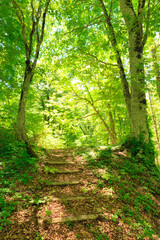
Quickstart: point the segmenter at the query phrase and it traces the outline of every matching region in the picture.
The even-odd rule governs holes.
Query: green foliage
[[[47,201],[47,197],[43,197],[45,198],[38,198],[30,200],[29,203],[31,203],[38,206],[46,202]]]
[[[9,203],[8,201],[7,203],[2,195],[0,195],[0,230],[2,230],[3,226],[10,223],[9,219],[8,221],[8,216],[9,218],[12,212],[15,209],[16,203],[17,202],[13,202],[13,201]]]
[[[32,171],[32,176],[36,171],[36,161],[38,161],[34,158],[31,158],[27,151],[27,149],[24,143],[22,142],[18,142],[11,133],[10,130],[1,127],[0,129],[2,134],[0,136],[0,144],[1,148],[0,157],[0,166],[1,168],[0,175],[0,221],[2,228],[6,223],[10,223],[8,219],[15,208],[17,203],[16,199],[21,199],[25,201],[26,201],[27,197],[22,194],[16,193],[16,190],[14,188],[14,181],[18,181],[23,184],[27,184],[32,178],[31,174],[30,174]],[[15,199],[9,202],[5,200],[7,196],[13,195],[13,199]]]
[[[108,149],[104,149],[99,152],[98,160],[104,163],[110,163],[111,162],[111,158],[112,152],[111,148],[106,148]]]
[[[69,220],[67,222],[66,220],[66,225],[69,226],[70,229],[74,228],[73,227],[73,223]]]
[[[52,215],[52,211],[51,210],[47,210],[45,211],[47,216],[51,216]]]
[[[137,239],[139,239],[143,240],[146,236],[150,238],[148,239],[154,240],[154,237],[153,236],[155,232],[152,228],[152,227],[148,222],[144,220],[145,221],[141,221],[141,223],[137,224],[137,228],[139,229],[140,228],[142,229],[142,233],[140,234],[138,234]]]
[[[47,173],[52,173],[53,174],[59,171],[57,170],[59,169],[57,169],[53,167],[45,166],[45,168],[44,168]]]
[[[45,239],[41,236],[40,232],[38,232],[36,233],[37,237],[36,235],[36,240],[43,240]]]
[[[135,138],[128,138],[122,145],[122,147],[126,148],[131,152],[131,156],[138,162],[140,162],[144,163],[144,165],[149,167],[153,167],[155,160],[156,153],[155,150],[153,142],[151,140],[147,143],[144,142],[143,137],[140,137],[140,140],[138,140]]]
[[[134,141],[135,150],[131,144],[129,145],[133,153],[131,157],[121,158],[112,154],[110,150],[107,154],[106,150],[101,151],[94,149],[94,153],[95,154],[90,154],[93,150],[89,150],[85,155],[88,160],[89,167],[94,169],[96,168],[103,169],[103,171],[98,171],[97,177],[99,177],[98,183],[97,187],[106,188],[106,184],[110,187],[117,196],[118,201],[121,203],[120,211],[116,212],[112,217],[113,222],[116,222],[119,216],[127,223],[132,226],[132,222],[136,221],[140,228],[143,234],[139,235],[139,239],[143,239],[145,237],[150,237],[150,239],[154,239],[152,237],[155,231],[151,225],[144,220],[143,213],[153,217],[158,217],[158,207],[153,199],[154,199],[154,195],[156,196],[160,194],[159,185],[160,179],[160,175],[158,170],[153,163],[148,164],[146,161],[142,161],[139,156],[139,152],[141,149],[151,157],[153,148],[152,147],[147,151],[145,146]],[[100,161],[100,159],[105,159],[104,155],[109,157],[109,161]],[[112,195],[107,196],[112,198]]]
[[[2,160],[3,170],[3,172],[7,174],[8,171],[10,175],[11,174],[17,173],[21,170],[28,170],[36,164],[36,160],[35,158],[31,158],[27,150],[25,143],[21,142],[19,142],[14,139],[15,140],[11,143],[6,141],[2,143],[1,148],[2,146],[2,152],[0,153],[0,157],[1,157],[5,160]],[[26,175],[25,176],[26,178]]]
[[[111,159],[112,152],[111,148],[108,148],[98,151],[96,159],[93,159],[91,155],[89,153],[88,160],[89,158],[88,163],[88,164],[94,166],[103,168],[107,166],[107,165],[111,163],[112,160]]]
[[[73,129],[67,128],[63,134],[63,140],[64,140],[67,147],[74,146],[75,144],[75,140],[77,139],[77,135]]]
[[[93,239],[98,240],[110,240],[109,236],[106,235],[108,234],[100,233],[96,233],[98,232],[91,230],[93,231],[91,231],[94,237]],[[99,231],[100,231],[100,230],[99,229]]]

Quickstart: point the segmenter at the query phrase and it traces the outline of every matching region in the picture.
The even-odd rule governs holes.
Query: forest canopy
[[[87,145],[99,146],[114,145],[120,145],[130,137],[148,144],[152,139],[157,150],[159,149],[159,115],[160,83],[159,60],[160,54],[159,35],[159,6],[158,1],[128,1],[124,0],[112,1],[95,0],[91,1],[49,1],[27,0],[23,1],[17,0],[8,1],[3,0],[0,13],[1,35],[0,51],[1,59],[1,72],[0,81],[1,95],[0,99],[1,103],[1,128],[14,132],[16,139],[25,142],[30,153],[36,156],[32,146],[34,144],[44,147],[73,147]]]

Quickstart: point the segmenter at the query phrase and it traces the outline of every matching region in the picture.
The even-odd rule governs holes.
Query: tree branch
[[[95,22],[94,21],[99,19],[103,17],[105,15],[102,15],[98,17],[94,19],[93,19],[88,23],[82,27],[75,28],[68,32],[67,32],[62,36],[64,36],[77,30],[82,30],[89,27],[90,26],[104,22],[105,21]],[[95,23],[92,23],[93,22]]]
[[[107,124],[102,117],[100,113],[97,109],[94,104],[94,102],[92,102],[86,98],[84,98],[80,97],[74,89],[70,83],[70,85],[73,91],[77,97],[79,99],[87,102],[91,105],[94,110],[96,114],[104,125],[109,134],[112,140],[114,138],[113,135],[110,130]]]
[[[36,14],[36,27],[37,25],[36,30],[37,42],[41,41],[40,40],[39,33],[39,22],[41,15],[41,5],[40,3],[37,11]]]
[[[131,95],[129,89],[129,87],[126,76],[124,69],[123,63],[121,57],[117,42],[113,26],[111,22],[108,14],[104,4],[103,0],[99,0],[99,1],[101,5],[102,10],[103,10],[106,21],[107,27],[108,25],[109,33],[109,38],[113,48],[116,55],[117,63],[120,73],[122,87],[125,100],[126,104],[127,107],[130,112],[130,101]]]
[[[97,59],[95,60],[101,63],[109,66],[118,67],[118,65],[117,64],[107,63],[98,59],[97,56],[94,55],[87,52],[82,49],[78,48],[87,55],[92,57],[93,58]]]
[[[29,56],[31,57],[32,48],[33,36],[35,32],[35,29],[36,23],[34,19],[34,12],[35,12],[33,4],[33,0],[31,0],[31,4],[32,16],[32,29],[30,33],[30,37],[29,48]]]
[[[83,119],[94,115],[98,115],[95,113],[91,113],[93,114],[86,115],[82,117],[76,119],[74,120],[78,120]]]
[[[94,102],[90,92],[86,84],[85,87],[89,96],[91,100],[92,104],[94,104]]]
[[[140,36],[142,42],[143,40],[142,41],[143,38],[143,26],[144,12],[145,4],[145,0],[139,0],[138,11],[138,24],[139,22]],[[143,42],[142,45],[143,47]]]
[[[15,0],[12,0],[14,7],[16,11],[17,16],[21,24],[25,23],[24,22],[24,17],[22,9],[21,9]],[[18,8],[19,12],[17,10]],[[20,16],[19,14],[20,11]]]
[[[109,17],[111,21],[111,16],[113,5],[113,0],[111,0],[110,10]]]
[[[37,40],[40,40],[38,41],[37,42],[35,57],[32,67],[34,69],[36,65],[38,58],[40,50],[40,47],[42,43],[44,35],[44,30],[45,26],[46,16],[50,2],[52,0],[47,0],[45,9],[43,13],[43,17],[42,22],[41,31],[40,38],[38,33],[37,34]],[[38,31],[38,29],[36,30]]]
[[[138,16],[143,15],[145,4],[145,0],[139,0],[138,11]]]
[[[22,10],[16,2],[15,0],[12,0],[13,5],[15,9],[16,13],[17,16],[21,25],[22,30],[22,34],[25,47],[27,61],[30,61],[29,49],[26,36],[25,30],[25,26],[24,15]]]
[[[80,97],[74,89],[70,83],[70,86],[77,98],[79,99],[87,102],[91,105],[93,105],[91,101],[86,98]]]

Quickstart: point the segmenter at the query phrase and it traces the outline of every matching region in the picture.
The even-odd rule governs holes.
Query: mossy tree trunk
[[[142,24],[145,5],[145,0],[139,0],[138,14],[135,13],[131,0],[119,0],[120,8],[123,17],[125,21],[126,27],[128,32],[129,44],[129,52],[130,74],[131,84],[129,89],[129,86],[124,68],[122,59],[117,39],[115,33],[114,28],[112,24],[110,14],[108,13],[103,0],[99,0],[105,17],[109,32],[109,38],[116,56],[117,62],[119,69],[122,87],[124,97],[129,116],[131,131],[131,137],[139,139],[143,134],[144,141],[148,142],[150,137],[149,135],[149,131],[147,119],[146,101],[145,90],[145,80],[143,58],[143,48],[145,43],[147,39],[148,26],[147,24],[146,32],[143,36]]]
[[[31,155],[36,157],[36,155],[33,150],[31,146],[26,132],[25,121],[25,114],[27,98],[30,84],[32,80],[33,75],[32,71],[29,66],[26,66],[25,74],[22,88],[21,93],[21,94],[18,111],[17,120],[16,128],[17,138],[19,141],[23,141],[25,142],[28,149],[31,154]]]
[[[131,100],[130,105],[131,109],[130,113],[131,113],[130,119],[131,129],[131,137],[139,138],[142,134],[146,143],[149,139],[149,131],[147,119],[146,99],[145,92],[145,78],[144,71],[143,50],[144,44],[143,39],[143,35],[142,22],[144,13],[145,1],[143,0],[139,0],[138,14],[135,13],[132,3],[132,1],[124,0],[119,0],[121,12],[125,21],[128,32],[129,40],[129,57],[130,65],[131,87]]]

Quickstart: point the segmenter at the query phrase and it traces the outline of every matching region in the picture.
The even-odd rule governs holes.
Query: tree
[[[143,32],[143,26],[145,7],[145,1],[139,0],[138,7],[138,12],[135,11],[133,4],[131,0],[127,1],[128,0],[119,0],[120,8],[123,17],[125,21],[125,23],[128,33],[129,51],[130,73],[131,84],[130,86],[131,90],[130,92],[120,52],[112,23],[111,22],[111,18],[107,11],[103,0],[99,0],[100,3],[103,10],[106,21],[110,35],[110,40],[113,48],[116,55],[117,62],[120,72],[121,81],[125,100],[127,108],[130,121],[131,131],[131,137],[134,137],[138,139],[142,134],[145,141],[149,141],[149,132],[147,118],[145,87],[144,65],[143,58],[143,49],[147,39],[148,29],[148,25],[147,23],[145,35]],[[148,3],[148,8],[147,15],[149,18],[149,11],[150,3]]]
[[[98,117],[102,123],[109,135],[111,140],[111,144],[117,144],[117,139],[115,131],[115,126],[111,110],[109,110],[109,114],[110,128],[104,119],[103,118],[100,112],[97,108],[95,104],[95,102],[87,86],[84,86],[86,90],[88,97],[88,98],[84,96],[80,96],[73,88],[71,85],[71,87],[72,89],[75,94],[75,96],[76,96],[78,100],[83,101],[87,103],[91,106],[95,113]]]
[[[22,36],[25,48],[26,59],[25,63],[26,63],[24,74],[24,78],[22,87],[20,100],[19,105],[17,120],[16,131],[17,137],[19,141],[25,141],[25,142],[30,153],[34,156],[36,156],[29,142],[29,140],[26,132],[25,123],[25,111],[28,93],[30,84],[31,84],[39,55],[40,49],[43,39],[44,35],[44,31],[46,19],[46,15],[49,7],[50,0],[46,0],[45,5],[43,11],[43,5],[41,1],[33,3],[33,0],[31,0],[29,6],[25,3],[24,7],[26,8],[26,13],[24,9],[15,1],[17,0],[12,0],[13,6],[14,8],[21,27]],[[27,12],[27,7],[28,7],[32,8],[31,9],[28,14]],[[32,24],[30,27],[30,20]]]
[[[64,40],[70,45],[69,41],[72,41],[72,45],[75,52],[80,48],[84,51],[88,51],[90,55],[93,55],[102,62],[107,60],[107,64],[118,65],[122,88],[130,122],[131,136],[138,139],[143,135],[144,141],[148,143],[150,137],[147,118],[146,97],[146,88],[145,84],[146,80],[144,72],[144,48],[149,34],[153,34],[155,30],[154,26],[158,21],[155,17],[155,9],[156,1],[145,1],[139,0],[138,2],[133,0],[105,1],[106,0],[89,1],[82,1],[80,7],[78,3],[73,4],[73,2],[62,0],[62,10],[60,10],[65,16],[66,25],[68,29],[68,43],[66,39],[66,35],[64,35]],[[152,31],[149,31],[152,23]],[[128,62],[130,66],[128,70]]]
[[[153,65],[154,70],[156,78],[156,82],[157,92],[160,99],[160,68],[158,60],[158,54],[157,52],[158,46],[156,45],[155,44],[152,50]]]

